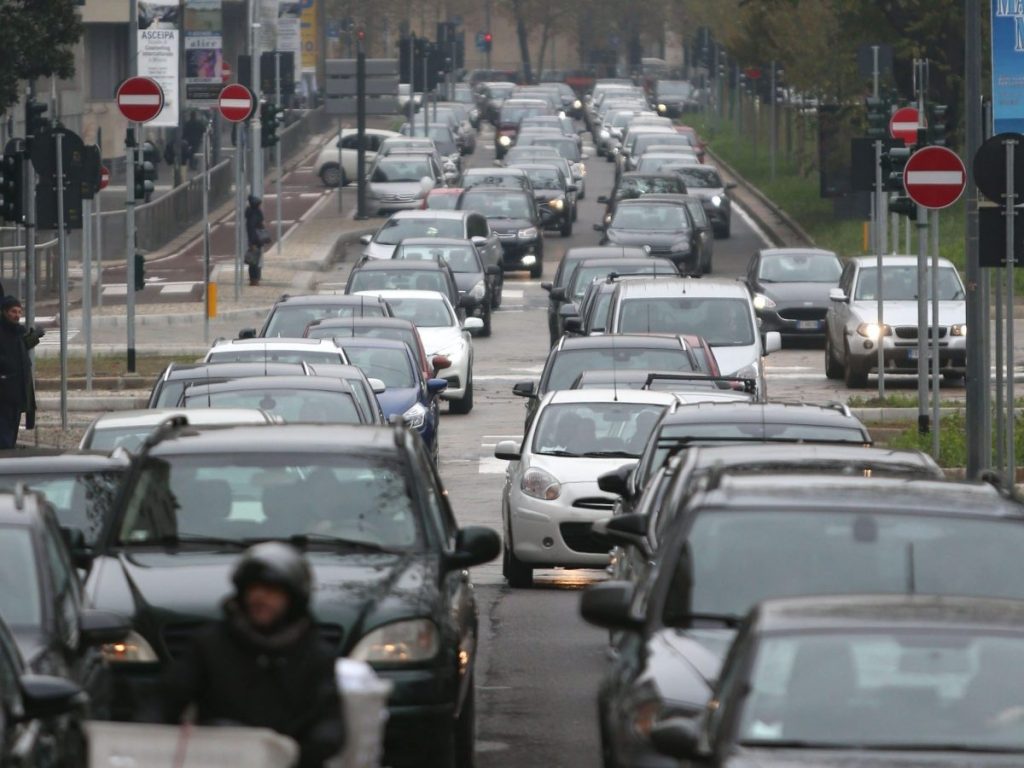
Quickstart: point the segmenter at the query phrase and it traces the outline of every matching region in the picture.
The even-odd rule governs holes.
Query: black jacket
[[[16,406],[19,411],[27,414],[26,427],[30,429],[34,427],[36,404],[31,360],[27,351],[39,344],[39,335],[35,329],[29,329],[22,325],[11,323],[0,315],[0,400],[3,404]]]
[[[258,230],[264,228],[264,216],[261,207],[255,206],[250,203],[244,212],[245,220],[247,240],[249,247],[262,246],[257,233]]]
[[[190,705],[195,705],[197,724],[230,724],[268,728],[295,739],[301,750],[299,768],[319,768],[325,760],[338,753],[344,744],[345,729],[334,669],[336,657],[323,644],[311,619],[305,616],[272,635],[261,635],[251,628],[234,601],[225,603],[225,618],[200,633],[190,652],[167,669],[164,684],[164,719],[176,724]]]

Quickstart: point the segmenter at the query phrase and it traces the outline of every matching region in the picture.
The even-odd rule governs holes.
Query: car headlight
[[[379,627],[366,634],[357,644],[349,656],[352,659],[369,663],[391,663],[396,664],[417,663],[431,660],[437,655],[439,648],[439,633],[435,624],[427,619],[414,619],[395,622]]]
[[[561,490],[560,484],[554,476],[540,468],[530,468],[523,475],[521,482],[521,490],[527,495],[544,500],[555,500],[559,498]]]
[[[720,195],[715,195],[710,198],[712,204],[717,207],[721,206],[723,199]]]
[[[537,237],[538,232],[535,227],[527,227],[529,228],[522,229],[518,231],[518,238],[523,239],[532,239]]]
[[[574,169],[574,174],[581,178],[586,176],[586,167],[582,162],[574,164],[573,171]]]
[[[471,298],[481,300],[486,294],[486,287],[484,281],[479,281],[469,290],[468,295]]]
[[[690,253],[690,245],[689,241],[678,241],[671,246],[671,250],[673,253],[688,254]]]
[[[572,105],[574,109],[578,109],[582,108],[582,103],[579,99],[575,99],[577,100],[574,100]]]
[[[862,336],[870,339],[877,340],[883,336],[888,336],[892,333],[891,328],[887,325],[880,325],[876,323],[861,323],[857,328],[857,333]]]
[[[665,112],[667,109],[666,105],[660,102],[657,106],[657,110],[660,112]]]
[[[760,311],[762,310],[775,308],[777,305],[775,301],[766,295],[758,293],[754,295],[752,304],[756,310]]]
[[[564,200],[561,198],[556,198],[549,201],[549,207],[556,211],[561,211],[564,207]]]
[[[967,324],[958,324],[951,326],[950,332],[951,336],[958,337],[967,337]]]
[[[420,429],[424,426],[427,410],[421,403],[417,402],[406,411],[402,416],[404,422],[410,429]]]
[[[601,129],[599,132],[599,138],[603,141],[607,141],[610,137],[609,131],[605,129]]]
[[[501,146],[506,147],[510,146],[512,142],[511,137],[507,135],[503,135],[499,137],[498,142]]]
[[[101,652],[105,660],[110,663],[157,663],[159,660],[151,645],[140,635],[132,630],[122,641],[101,646]]]
[[[560,110],[558,113],[558,117],[561,118],[565,118],[566,116],[566,114],[564,110]]]
[[[446,345],[439,348],[430,354],[430,357],[437,355],[448,357],[453,359],[453,364],[455,358],[459,358],[465,354],[467,349],[467,343],[461,336],[458,339]],[[478,284],[483,286],[483,283]]]

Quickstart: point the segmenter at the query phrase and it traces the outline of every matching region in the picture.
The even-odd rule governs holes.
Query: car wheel
[[[844,377],[844,371],[843,367],[835,357],[832,349],[831,342],[827,340],[825,350],[825,374],[828,380],[842,380]]]
[[[851,360],[848,348],[847,350],[843,366],[844,370],[844,382],[847,387],[851,389],[860,389],[867,387],[868,377],[868,372],[866,367],[863,368],[858,366]]]
[[[514,589],[528,589],[533,587],[533,568],[526,564],[516,558],[509,545],[507,544],[503,552],[503,574],[507,581],[509,586]]]
[[[572,221],[574,222],[578,220],[578,206],[574,204],[573,206],[572,213]]]
[[[450,400],[449,403],[450,412],[456,414],[464,415],[470,413],[473,407],[473,385],[471,369],[470,369],[468,382],[464,391],[463,397],[457,400]]]
[[[490,337],[492,332],[492,310],[490,305],[487,305],[483,317],[483,327],[480,331],[480,336],[485,337]]]
[[[942,373],[942,378],[945,383],[953,385],[962,385],[965,379],[965,373],[957,371],[953,371],[949,372]]]
[[[573,224],[572,217],[567,217],[566,221],[563,224],[560,229],[560,235],[563,237],[571,237],[573,233]]]
[[[503,284],[503,279],[500,279],[498,283],[496,284],[492,293],[492,298],[491,303],[492,309],[496,309],[500,308],[502,302]]]
[[[337,164],[333,163],[328,163],[323,166],[320,172],[320,177],[324,186],[332,188],[339,186],[339,183],[344,184],[344,174]]]
[[[543,264],[542,257],[538,255],[537,260],[534,265],[529,268],[529,276],[532,278],[540,278],[543,273]]]
[[[471,676],[468,682],[467,694],[459,717],[455,726],[455,763],[458,768],[474,768],[476,726],[475,701],[475,679]]]

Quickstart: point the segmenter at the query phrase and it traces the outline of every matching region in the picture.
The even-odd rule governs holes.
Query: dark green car
[[[385,742],[385,763],[391,766],[454,766],[471,764],[474,733],[473,677],[477,639],[477,608],[466,568],[494,559],[500,548],[499,536],[490,529],[458,527],[439,478],[418,436],[401,427],[285,425],[197,429],[181,425],[160,428],[130,470],[111,525],[90,574],[86,589],[97,607],[114,607],[133,618],[134,635],[109,655],[115,672],[117,715],[129,720],[142,719],[157,697],[162,665],[186,650],[198,628],[220,616],[220,604],[230,590],[230,573],[240,553],[256,541],[289,541],[305,551],[314,570],[314,612],[324,640],[340,655],[365,660],[394,685]]]

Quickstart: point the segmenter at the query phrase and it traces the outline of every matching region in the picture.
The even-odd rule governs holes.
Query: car
[[[685,80],[664,80],[660,79],[655,82],[652,94],[652,103],[658,113],[670,117],[679,117],[685,112],[697,108],[699,104],[695,95],[697,91],[690,82]]]
[[[511,146],[515,145],[521,119],[528,116],[537,115],[553,114],[552,106],[545,100],[530,98],[507,98],[500,106],[495,124],[495,132],[494,149],[496,158],[500,161]]]
[[[458,197],[462,193],[462,188],[458,187],[444,187],[442,188],[434,188],[424,197],[421,207],[422,210],[454,210],[457,203]]]
[[[364,414],[368,416],[366,423],[375,424],[382,424],[387,423],[380,405],[379,398],[387,389],[383,381],[376,378],[368,378],[359,367],[353,364],[346,365],[318,364],[309,368],[309,375],[336,378],[346,382],[350,387],[356,400]]]
[[[220,364],[233,363],[324,363],[343,364],[347,363],[342,352],[329,340],[304,339],[300,338],[254,338],[248,339],[220,340],[213,345],[203,358],[204,363]]]
[[[79,450],[87,450],[111,452],[119,448],[129,452],[136,452],[151,432],[171,417],[189,415],[191,423],[196,426],[233,425],[275,423],[276,418],[264,410],[241,408],[212,408],[186,414],[185,408],[153,408],[141,410],[111,411],[96,417],[87,428],[79,444]]]
[[[1002,724],[1021,705],[1017,660],[1024,660],[1024,605],[1018,601],[910,595],[900,596],[864,595],[767,600],[752,609],[731,648],[714,691],[716,709],[701,725],[679,718],[660,723],[652,729],[652,741],[665,755],[713,767],[757,764],[769,768],[811,759],[823,767],[869,761],[928,767],[968,762],[977,766],[1010,766],[1024,751],[1024,744]]]
[[[754,307],[762,329],[778,331],[785,337],[823,337],[825,332],[825,319],[829,306],[829,292],[838,282],[844,265],[834,252],[815,248],[771,248],[759,250],[751,259],[743,279],[751,293]]]
[[[621,278],[616,277],[593,282],[588,286],[583,296],[579,301],[576,315],[566,317],[564,323],[564,332],[569,335],[585,336],[596,335],[601,335],[606,332],[610,318],[611,298],[618,283]]]
[[[825,372],[828,379],[842,379],[850,389],[866,387],[869,371],[877,370],[878,344],[882,345],[887,372],[916,374],[918,369],[918,345],[917,256],[883,256],[884,325],[879,326],[878,310],[878,273],[876,257],[857,257],[847,260],[836,288],[831,289],[829,306],[825,320],[826,337]],[[945,378],[958,381],[966,375],[966,292],[955,266],[947,260],[940,258],[938,271],[939,315],[936,330],[939,337],[939,368]]]
[[[615,499],[599,490],[595,477],[639,456],[660,413],[676,399],[671,394],[636,390],[593,389],[552,391],[538,405],[536,417],[521,441],[500,441],[495,448],[495,457],[509,462],[502,493],[502,513],[504,536],[503,574],[512,588],[532,587],[534,568],[569,567],[604,568],[608,562],[608,547],[591,535],[591,524],[609,511]]]
[[[125,638],[131,628],[122,616],[90,607],[83,594],[78,572],[53,509],[42,494],[21,486],[0,494],[0,615],[13,635],[22,659],[33,673],[58,676],[72,681],[88,694],[87,710],[90,716],[101,719],[110,718],[112,702],[112,683],[102,648]]]
[[[620,201],[607,227],[595,223],[594,229],[603,233],[601,245],[647,245],[651,254],[669,259],[677,265],[680,272],[688,274],[703,274],[710,269],[710,255],[692,217],[691,210],[684,199],[670,200],[660,196],[654,200],[649,200],[645,197]]]
[[[676,134],[671,125],[644,123],[640,121],[632,121],[624,132],[620,147],[614,154],[615,162],[615,179],[617,183],[621,174],[635,168],[629,166],[629,159],[635,143],[640,136],[653,135],[658,134],[654,138],[665,139]]]
[[[531,192],[491,187],[474,187],[464,191],[459,200],[458,209],[477,213],[486,217],[490,226],[500,240],[503,250],[501,265],[504,272],[528,269],[531,277],[536,278],[542,275],[544,254],[543,227],[538,208]]]
[[[496,167],[512,167],[524,163],[530,163],[548,160],[564,160],[554,147],[533,145],[529,146],[512,146],[505,154],[503,160],[496,161]],[[572,177],[572,164],[566,161],[569,171]]]
[[[338,655],[370,663],[380,677],[391,682],[382,759],[388,766],[446,768],[465,764],[474,744],[476,650],[479,645],[476,604],[467,569],[495,558],[501,543],[495,531],[473,527],[459,528],[439,476],[419,438],[403,427],[288,425],[220,429],[168,428],[138,456],[112,530],[86,586],[94,605],[131,615],[134,631],[113,665],[123,714],[134,720],[157,692],[165,665],[187,651],[197,631],[221,617],[221,603],[232,590],[230,576],[240,553],[254,541],[283,540],[303,549],[317,578],[311,608],[323,641]]]
[[[659,194],[644,195],[645,202],[652,202],[662,201],[685,205],[694,229],[693,246],[694,250],[700,254],[698,261],[701,275],[711,274],[713,270],[715,237],[713,226],[700,199],[693,195]]]
[[[325,376],[269,376],[245,378],[213,384],[195,383],[185,389],[178,404],[186,409],[231,408],[260,409],[285,422],[294,423],[369,424],[374,422],[374,414],[365,410],[360,399],[346,381]]]
[[[649,738],[656,722],[675,717],[695,718],[706,712],[713,680],[719,677],[723,659],[746,613],[762,600],[817,595],[876,594],[1024,598],[1024,571],[1012,552],[1024,542],[1024,516],[1021,505],[990,485],[918,479],[774,473],[770,475],[736,476],[725,473],[688,501],[669,526],[648,579],[639,587],[629,582],[608,581],[584,592],[580,611],[589,622],[621,634],[599,689],[599,714],[606,765],[678,765],[658,755]],[[952,569],[947,566],[953,556],[960,562],[985,563],[982,568]]]
[[[423,291],[378,291],[392,306],[398,317],[411,321],[416,327],[430,356],[442,356],[449,363],[440,375],[448,383],[442,397],[449,402],[451,413],[467,414],[473,409],[473,346],[469,332],[483,329],[483,323],[480,318],[468,317],[461,323],[447,298],[435,292]]]
[[[684,156],[691,155],[696,161],[696,150],[689,135],[679,133],[673,130],[669,132],[649,131],[643,131],[639,127],[635,133],[631,130],[624,140],[624,153],[620,155],[621,161],[617,168],[623,173],[636,170],[641,157],[648,151],[652,151],[664,153],[675,148]]]
[[[185,388],[194,383],[216,383],[244,377],[254,377],[285,375],[308,375],[309,369],[305,363],[265,363],[261,362],[235,363],[218,362],[213,363],[183,364],[171,362],[154,382],[147,405],[148,409],[176,407]]]
[[[571,237],[573,229],[573,223],[577,216],[577,188],[559,167],[535,163],[516,166],[525,172],[528,177],[541,218],[546,229],[558,229],[561,237]]]
[[[466,307],[474,303],[474,299],[461,297],[454,274],[447,262],[436,260],[365,260],[354,266],[350,272],[345,287],[346,293],[353,295],[372,295],[377,290],[404,290],[435,291],[445,296],[460,315],[464,316]]]
[[[341,294],[320,294],[292,296],[286,294],[273,304],[261,329],[243,329],[239,334],[238,338],[301,337],[304,329],[312,320],[342,317],[391,316],[391,311],[385,302],[369,300],[365,297],[356,298]]]
[[[597,202],[606,206],[602,221],[606,225],[610,224],[619,202],[624,200],[641,198],[646,195],[657,194],[674,194],[681,195],[687,193],[687,189],[683,181],[679,176],[669,173],[657,173],[634,171],[622,175],[616,184],[610,196],[598,196]]]
[[[421,122],[411,127],[409,125],[403,126],[402,134],[412,137],[425,137],[433,141],[436,150],[442,158],[441,168],[446,182],[457,178],[463,152],[458,139],[450,123],[442,122],[430,122],[425,129]]]
[[[450,162],[439,152],[434,140],[428,137],[399,134],[389,138],[382,142],[377,153],[377,157],[387,157],[393,155],[425,154],[431,155],[440,167],[444,170],[446,164]]]
[[[439,450],[438,433],[440,420],[438,398],[448,384],[443,379],[437,378],[424,379],[412,352],[404,342],[398,340],[363,336],[338,340],[367,377],[371,376],[385,385],[385,390],[377,395],[380,406],[386,420],[398,419],[421,436],[432,458],[436,463]]]
[[[497,81],[483,83],[478,86],[478,92],[479,96],[478,103],[480,107],[482,117],[496,127],[499,120],[500,112],[505,100],[509,97],[515,87],[515,82]]]
[[[708,217],[711,221],[717,237],[728,238],[731,234],[732,202],[729,192],[736,187],[735,182],[726,182],[722,180],[719,170],[714,166],[706,165],[680,164],[682,165],[666,167],[666,169],[681,176],[687,188],[687,192],[699,198],[704,206]]]
[[[429,210],[431,211],[405,211],[396,213],[383,224],[374,235],[363,235],[359,241],[365,246],[361,257],[372,259],[390,259],[397,244],[409,237],[430,237],[453,238],[472,241],[480,253],[485,266],[500,265],[503,252],[501,242],[489,225],[485,216],[474,212]]]
[[[357,129],[343,129],[334,141],[327,144],[320,151],[315,162],[316,172],[324,186],[330,187],[345,186],[357,177],[358,133]],[[396,131],[367,128],[365,134],[366,161],[368,165],[375,159],[377,150],[385,139],[399,135]]]
[[[576,138],[561,135],[541,134],[523,135],[517,142],[518,147],[547,147],[554,148],[561,157],[567,160],[570,164],[572,172],[573,184],[577,187],[579,200],[585,199],[586,185],[586,169],[584,161],[589,159],[589,154],[581,150],[580,144]]]
[[[578,143],[581,141],[577,132],[571,121],[556,115],[539,115],[525,118],[520,122],[520,132],[537,130],[552,131],[557,134],[569,137],[575,139]]]
[[[609,328],[611,333],[693,334],[704,338],[711,345],[724,375],[755,379],[760,399],[765,399],[767,390],[763,362],[765,356],[782,348],[779,332],[768,331],[760,334],[749,292],[737,281],[706,278],[671,278],[647,281],[623,281],[617,287],[611,301],[611,318]],[[620,214],[630,206],[623,204]]]
[[[618,149],[624,130],[633,118],[645,114],[655,114],[646,111],[642,104],[630,104],[620,103],[615,109],[607,112],[595,138],[595,142],[598,154],[606,157],[610,163],[615,159],[611,149]]]
[[[669,147],[663,152],[658,146],[653,146],[638,159],[634,173],[678,173],[680,169],[699,167],[700,163],[695,150],[691,148]]]
[[[702,361],[682,337],[645,335],[608,335],[587,337],[562,337],[549,351],[539,381],[527,380],[517,382],[513,387],[513,394],[526,399],[526,416],[524,433],[528,431],[539,403],[548,392],[569,389],[583,370],[612,369],[658,371],[689,373],[700,372]]]
[[[520,169],[509,167],[479,167],[464,170],[458,184],[463,190],[478,186],[507,188],[514,189],[532,190],[531,183],[526,172]]]
[[[432,188],[446,185],[444,171],[431,154],[395,154],[376,158],[369,171],[365,194],[367,210],[376,215],[384,213],[418,208],[424,198]]]
[[[732,382],[718,373],[713,354],[707,357],[708,362],[699,373],[687,374],[657,371],[621,370],[594,370],[582,372],[573,383],[572,389],[611,388],[642,389],[652,391],[670,392],[690,396],[703,390],[715,393],[704,401],[716,402],[724,389],[729,400],[750,400],[739,391],[729,386]],[[697,338],[689,344],[694,351],[702,346],[702,340]]]
[[[493,309],[500,306],[503,288],[503,276],[500,268],[494,265],[485,267],[475,247],[471,242],[453,239],[447,240],[436,238],[408,238],[397,246],[392,258],[396,260],[421,261],[442,261],[450,268],[456,283],[460,299],[473,315],[480,318],[484,324],[479,335],[486,336],[491,335],[491,321]]]

